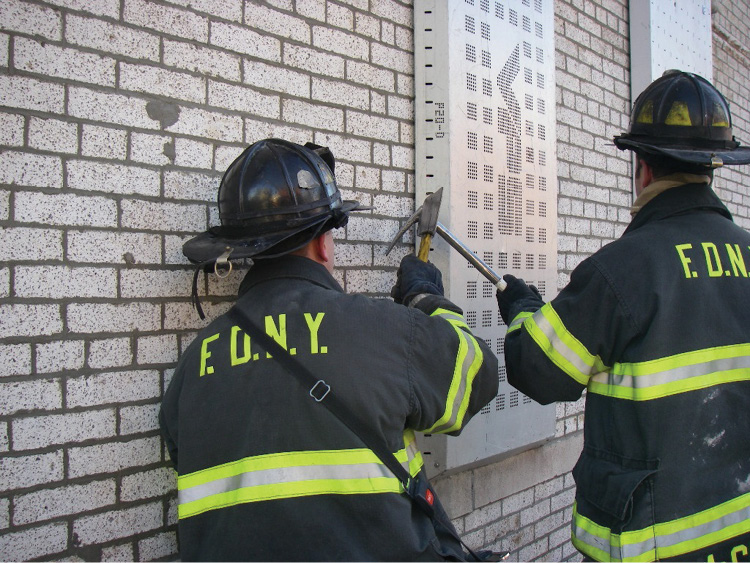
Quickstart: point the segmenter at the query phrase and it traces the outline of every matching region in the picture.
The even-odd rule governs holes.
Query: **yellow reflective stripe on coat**
[[[430,316],[438,316],[448,321],[453,327],[459,337],[459,345],[453,374],[446,402],[446,408],[443,414],[432,427],[423,432],[427,433],[446,433],[458,430],[462,427],[471,394],[474,379],[483,362],[483,353],[475,337],[468,330],[468,326],[462,316],[452,311],[438,308]]]
[[[594,522],[578,513],[576,504],[574,503],[572,541],[576,548],[595,559],[605,561],[650,561],[675,557],[711,546],[737,536],[750,532],[750,492],[707,510],[667,522],[658,523],[645,529],[614,534],[609,529]]]
[[[187,518],[208,511],[245,503],[328,494],[360,494],[399,493],[403,491],[401,483],[370,449],[363,449],[287,452],[250,457],[177,477],[178,501],[178,518]],[[421,470],[423,463],[421,454],[417,448],[413,432],[404,434],[405,448],[393,454],[413,477]]]
[[[590,377],[594,374],[606,371],[608,369],[599,357],[592,355],[580,341],[568,331],[553,308],[551,303],[547,303],[530,317],[522,323],[533,339],[551,361],[572,378],[583,385],[587,385]]]
[[[510,323],[513,330],[524,326],[532,338],[550,360],[573,379],[587,387],[590,393],[628,400],[650,400],[704,388],[719,384],[750,380],[750,344],[741,344],[709,348],[637,363],[615,363],[611,368],[604,365],[600,357],[590,353],[582,343],[568,331],[551,305],[549,302],[531,316],[520,314]]]
[[[649,400],[726,383],[750,380],[750,344],[740,344],[704,349],[645,362],[624,364],[615,364],[610,372],[598,374],[592,377],[588,387],[590,392],[613,397],[632,400]]]
[[[507,332],[508,333],[512,332],[516,330],[520,329],[524,321],[534,314],[530,312],[521,312],[512,320],[508,327]]]
[[[413,430],[406,430],[404,433],[404,449],[394,454],[412,477],[416,476],[421,470],[424,464],[421,452],[418,448],[415,434]]]

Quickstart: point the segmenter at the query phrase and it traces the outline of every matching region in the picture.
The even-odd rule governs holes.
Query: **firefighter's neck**
[[[710,184],[712,179],[710,175],[679,173],[670,174],[665,176],[655,177],[653,170],[648,164],[639,158],[637,164],[635,175],[635,182],[636,198],[630,212],[631,216],[635,216],[644,205],[661,193],[669,189],[687,184],[697,184],[701,183]]]
[[[637,157],[636,160],[635,183],[636,196],[639,196],[646,187],[654,181],[653,169],[643,160]]]
[[[334,266],[334,243],[332,231],[329,230],[311,241],[303,247],[292,253],[293,254],[307,258],[325,266],[329,273],[333,274]]]

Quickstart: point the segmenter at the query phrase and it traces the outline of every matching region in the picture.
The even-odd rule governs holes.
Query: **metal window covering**
[[[449,0],[418,0],[414,2],[415,42],[415,189],[417,201],[443,187],[441,222],[481,256],[495,257],[500,274],[511,273],[542,288],[556,288],[556,192],[543,190],[543,185],[556,185],[555,114],[544,110],[555,101],[554,34],[554,1],[519,2],[508,0],[459,1]],[[536,445],[555,436],[555,408],[521,400],[514,402],[508,400],[513,389],[502,381],[495,402],[503,408],[481,410],[462,431],[460,441],[428,434],[419,438],[423,451],[430,451],[426,465],[430,475],[486,462]],[[434,239],[430,260],[441,268],[447,297],[463,309],[474,335],[489,342],[505,335],[506,325],[492,312],[498,311],[494,291],[477,293],[479,273],[439,239]],[[524,209],[546,202],[547,214],[524,214]],[[511,265],[501,263],[509,255],[514,257]],[[521,262],[521,255],[534,257]]]

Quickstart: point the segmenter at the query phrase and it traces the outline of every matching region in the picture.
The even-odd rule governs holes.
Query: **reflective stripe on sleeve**
[[[516,330],[520,329],[524,321],[534,314],[530,312],[521,312],[512,320],[508,327],[507,332],[508,334]]]
[[[405,448],[395,454],[397,458],[407,470],[412,477],[416,476],[422,468],[424,464],[421,452],[418,448],[414,431],[409,429],[404,432],[404,442]]]
[[[750,492],[707,510],[668,522],[658,523],[645,529],[614,534],[608,529],[579,514],[575,503],[573,513],[572,538],[573,544],[581,551],[597,560],[618,561],[650,561],[675,557],[708,547],[734,537],[750,532]]]
[[[363,448],[347,450],[308,451],[277,453],[251,457],[177,477],[178,499],[178,518],[186,518],[212,510],[239,504],[285,498],[301,497],[322,494],[360,494],[399,493],[404,490],[400,482],[371,450]],[[423,468],[423,457],[417,447],[414,431],[405,431],[404,436],[404,448],[394,454],[400,463],[414,476]]]
[[[568,331],[553,308],[551,303],[547,303],[530,317],[522,323],[532,338],[552,362],[573,379],[583,385],[587,385],[589,378],[594,374],[606,371],[608,369],[599,357],[592,355],[580,341]]]
[[[431,314],[446,319],[453,327],[459,339],[459,344],[452,379],[447,398],[445,411],[432,427],[423,432],[428,433],[446,433],[459,430],[462,426],[469,403],[474,379],[483,363],[483,353],[475,337],[468,331],[468,327],[462,316],[454,312],[443,309],[438,309]]]
[[[564,325],[550,303],[546,303],[539,311],[530,316],[522,314],[512,321],[508,331],[516,330],[523,326],[547,358],[574,380],[588,387],[590,393],[628,400],[645,401],[705,388],[720,384],[750,380],[750,344],[740,344],[709,348],[637,363],[616,363],[611,367],[606,366],[599,356],[592,354]]]

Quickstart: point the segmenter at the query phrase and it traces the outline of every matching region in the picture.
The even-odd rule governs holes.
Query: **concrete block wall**
[[[214,203],[222,172],[248,143],[271,136],[330,146],[337,159],[336,176],[345,196],[375,207],[337,234],[337,276],[347,291],[387,297],[400,259],[411,248],[405,243],[386,257],[383,252],[402,219],[414,210],[413,0],[2,0],[0,8],[0,560],[155,560],[176,558],[177,543],[174,480],[157,428],[158,403],[178,356],[202,325],[189,300],[193,270],[180,252],[183,241],[219,222]],[[625,129],[629,113],[628,0],[555,0],[558,161],[558,285],[563,287],[576,264],[625,230],[630,202],[630,160],[611,145],[611,136]],[[543,447],[435,481],[442,498],[470,546],[510,550],[512,560],[580,560],[568,539],[574,484],[569,472],[582,446],[583,402],[558,404],[556,438]],[[746,0],[715,1],[715,79],[732,103],[739,138],[748,140],[748,105]],[[200,278],[200,293],[209,319],[226,310],[243,275],[240,271],[223,280]],[[750,226],[745,170],[726,170],[719,176],[738,222]]]
[[[177,547],[174,479],[157,428],[159,401],[179,354],[203,324],[189,303],[193,269],[181,253],[182,242],[218,222],[214,201],[222,172],[248,143],[271,136],[330,146],[338,160],[337,177],[345,195],[376,208],[339,233],[337,276],[348,291],[387,295],[406,244],[386,258],[384,250],[403,218],[413,211],[412,5],[398,1],[329,2],[322,0],[273,1],[5,0],[0,3],[0,456],[0,559],[154,560],[175,557]],[[239,271],[225,280],[199,281],[209,318],[225,310],[242,277]]]

